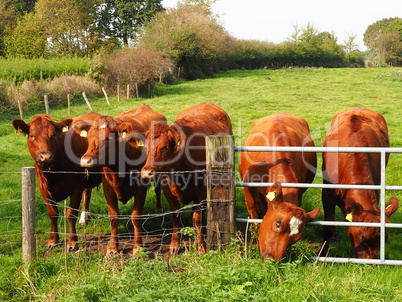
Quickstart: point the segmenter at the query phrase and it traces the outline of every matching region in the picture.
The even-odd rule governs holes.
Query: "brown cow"
[[[69,236],[67,247],[69,251],[73,251],[78,248],[76,230],[77,210],[80,204],[81,196],[85,204],[89,204],[91,189],[99,184],[101,179],[99,175],[86,176],[79,164],[79,159],[87,148],[87,140],[78,135],[73,131],[67,129],[75,119],[86,120],[90,120],[100,115],[94,113],[90,113],[71,119],[67,119],[57,123],[51,120],[48,115],[35,115],[29,124],[20,119],[13,119],[12,124],[17,132],[21,132],[28,135],[27,143],[30,154],[35,161],[34,165],[40,191],[46,205],[50,219],[51,227],[50,237],[48,243],[48,247],[53,247],[58,243],[59,239],[57,224],[59,214],[56,203],[70,197],[70,204],[66,214],[70,225]]]
[[[244,182],[276,182],[271,188],[263,187],[244,187],[245,200],[249,214],[254,219],[263,219],[259,229],[259,247],[263,260],[267,257],[277,260],[282,258],[287,247],[299,240],[301,236],[304,224],[314,219],[319,215],[320,207],[306,214],[300,207],[305,188],[282,188],[279,182],[288,183],[311,183],[315,177],[316,169],[316,154],[311,152],[304,153],[298,152],[242,152],[239,161],[239,172]],[[309,127],[305,119],[284,113],[278,113],[256,120],[253,124],[250,132],[243,146],[298,146],[313,147],[314,143],[310,135]]]
[[[87,168],[101,167],[103,188],[108,207],[111,226],[111,235],[107,251],[107,255],[118,252],[118,233],[119,217],[118,199],[125,205],[133,196],[135,201],[131,215],[132,223],[134,227],[133,256],[142,245],[141,228],[141,221],[137,218],[142,215],[149,181],[144,181],[140,176],[140,171],[145,161],[145,152],[143,152],[145,133],[153,123],[166,123],[166,118],[161,114],[155,111],[148,106],[144,104],[137,108],[120,114],[116,119],[108,116],[102,116],[90,123],[78,122],[73,125],[78,134],[88,137],[88,149],[81,159],[81,166]],[[160,191],[156,187],[157,199],[160,205]]]
[[[389,147],[389,141],[386,121],[381,114],[365,108],[358,108],[353,110],[337,113],[332,120],[331,127],[325,139],[323,145],[327,147]],[[379,153],[323,153],[323,170],[324,184],[380,185],[381,174]],[[335,221],[335,205],[339,206],[346,220],[357,222],[380,222],[380,210],[378,206],[379,196],[379,191],[355,189],[322,189],[322,198],[325,221]],[[349,227],[348,231],[356,257],[374,259],[379,251],[380,237],[380,229],[371,227]],[[324,226],[324,244],[321,255],[327,255],[329,242],[335,230],[333,226]],[[386,222],[390,222],[389,217],[398,209],[398,202],[397,198],[391,198],[386,209]],[[386,160],[388,161],[388,154]]]
[[[161,185],[172,212],[173,230],[170,247],[171,253],[175,253],[179,250],[180,210],[180,203],[187,204],[194,201],[193,221],[197,231],[197,241],[200,252],[205,252],[205,243],[201,229],[202,216],[204,203],[206,198],[206,186],[204,178],[204,172],[206,165],[205,136],[210,135],[232,135],[232,128],[230,119],[226,112],[217,106],[209,103],[203,103],[186,109],[179,113],[172,125],[155,124],[146,135],[146,145],[147,159],[142,171],[142,177],[147,178],[153,177],[159,173],[164,177]]]

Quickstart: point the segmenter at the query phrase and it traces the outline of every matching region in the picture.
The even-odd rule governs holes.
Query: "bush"
[[[179,5],[178,9],[172,9],[164,12],[158,13],[152,21],[146,24],[143,32],[140,36],[139,44],[149,46],[167,53],[176,64],[180,72],[179,76],[189,79],[203,78],[211,75],[220,70],[227,68],[227,60],[230,54],[234,51],[235,41],[217,21],[207,8],[199,5]]]
[[[48,99],[51,104],[56,104],[63,100],[67,99],[67,93],[72,96],[86,92],[88,96],[97,96],[101,95],[101,89],[95,82],[91,81],[84,77],[76,76],[60,76],[62,77],[57,77],[50,81],[38,81],[34,79],[25,81],[20,85],[16,85],[13,83],[3,84],[0,81],[0,103],[3,103],[7,107],[12,106],[16,108],[18,99],[23,107],[35,107],[37,102],[42,102],[44,95],[48,95]]]
[[[362,52],[359,50],[353,50],[346,55],[346,58],[351,67],[364,67],[365,65],[365,61]]]
[[[139,95],[144,95],[150,92],[154,87],[156,80],[161,79],[172,70],[172,63],[166,54],[160,51],[156,51],[147,47],[134,48],[136,49],[130,48],[124,49],[115,53],[111,54],[106,62],[102,72],[102,81],[108,89],[115,90],[117,85],[130,85],[130,90],[134,91],[137,86]]]

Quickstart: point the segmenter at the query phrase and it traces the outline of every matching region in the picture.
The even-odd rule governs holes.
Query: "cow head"
[[[299,240],[302,234],[302,229],[307,222],[311,221],[317,217],[320,211],[319,207],[310,212],[306,213],[302,208],[287,202],[283,201],[282,187],[279,182],[276,182],[267,190],[266,201],[268,205],[268,209],[259,228],[259,247],[262,259],[271,258],[278,260],[282,258],[287,248]]]
[[[26,123],[21,119],[16,119],[12,120],[12,125],[15,129],[17,133],[28,135],[27,143],[31,156],[36,162],[39,167],[48,168],[52,165],[56,152],[57,154],[58,143],[62,142],[58,140],[61,138],[60,134],[66,131],[72,122],[72,119],[66,119],[61,122],[57,123],[51,120],[50,116],[46,115],[37,115],[32,118],[31,122]]]
[[[145,145],[146,153],[146,162],[141,171],[141,176],[144,178],[150,178],[154,177],[156,172],[166,172],[174,169],[177,165],[184,146],[186,142],[184,133],[176,128],[163,123],[155,123],[147,133]]]
[[[116,152],[116,124],[112,117],[106,116],[102,116],[92,120],[88,120],[78,121],[73,125],[74,129],[81,137],[85,137],[88,142],[88,147],[86,153],[81,157],[80,166],[87,168],[94,168],[101,164],[107,164],[111,157],[112,159],[111,152]]]
[[[349,227],[348,232],[355,254],[358,258],[375,259],[380,249],[380,228],[370,227]],[[348,213],[346,216],[346,220],[353,222],[380,222],[380,212],[372,210],[364,210],[360,204],[356,203],[352,203],[348,208]],[[390,217],[399,207],[397,198],[392,197],[385,209],[386,223],[390,223]],[[387,240],[387,233],[386,238]]]
[[[124,162],[132,167],[137,166],[142,166],[145,161],[145,137],[144,133],[143,126],[135,123],[136,122],[123,122],[117,124],[116,131],[118,136],[119,146],[119,161],[120,163],[124,157]]]

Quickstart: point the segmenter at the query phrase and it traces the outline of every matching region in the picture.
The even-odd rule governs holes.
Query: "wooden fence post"
[[[24,262],[28,262],[32,261],[36,253],[36,215],[35,192],[35,167],[23,167],[22,170],[22,257]]]
[[[110,104],[107,93],[104,87],[102,87],[102,91],[105,97],[107,104],[110,105]]]
[[[23,121],[23,118],[24,120],[22,107],[19,97],[17,101],[18,102],[18,106],[20,117]]]
[[[67,98],[68,108],[68,115],[71,115],[71,99],[70,94],[67,94]]]
[[[85,92],[82,92],[82,94],[87,105],[91,111],[92,113],[93,111],[92,107],[87,97]]]
[[[117,85],[117,102],[120,102],[120,85]]]
[[[207,236],[206,240],[207,246],[207,250],[223,250],[230,242],[235,233],[235,203],[234,148],[234,140],[233,136],[225,135],[227,136],[206,136],[206,163],[207,185]]]
[[[131,85],[127,84],[127,89],[126,93],[127,95],[127,99],[131,98],[130,97],[130,86]]]
[[[48,99],[48,95],[44,95],[44,99],[46,114],[48,114],[49,116],[50,112]]]

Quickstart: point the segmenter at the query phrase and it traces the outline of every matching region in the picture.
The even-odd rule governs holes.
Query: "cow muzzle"
[[[98,165],[98,160],[95,158],[88,156],[82,156],[80,162],[81,167],[88,168],[92,168]]]
[[[36,162],[40,165],[45,166],[49,166],[53,160],[53,156],[51,152],[38,152],[36,158]]]
[[[156,170],[152,168],[149,168],[143,167],[141,171],[141,177],[144,178],[154,178],[156,175]]]

